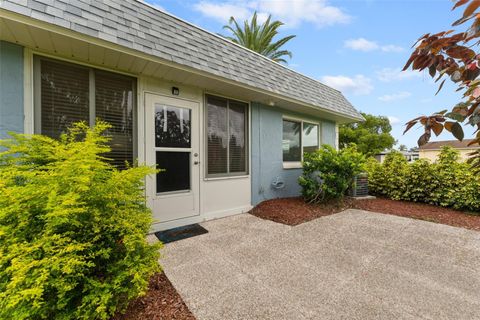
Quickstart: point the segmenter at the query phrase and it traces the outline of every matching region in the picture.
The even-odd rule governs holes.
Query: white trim
[[[138,74],[121,71],[120,70],[94,64],[73,58],[66,58],[62,56],[56,55],[51,54],[36,50],[31,49],[32,56],[38,56],[48,58],[54,60],[61,61],[82,66],[94,69],[106,71],[115,73],[126,76],[138,78],[139,76]]]
[[[204,144],[203,149],[204,158],[202,166],[204,170],[203,179],[205,181],[232,179],[250,177],[251,171],[251,102],[229,97],[228,96],[209,93],[205,90],[203,93],[203,108],[202,112],[203,116],[203,135],[201,138]],[[247,132],[246,132],[248,147],[246,157],[246,172],[219,174],[208,174],[208,145],[207,141],[208,137],[208,128],[207,123],[208,119],[207,114],[207,95],[214,97],[218,97],[247,104],[247,122],[246,126]],[[229,171],[229,148],[227,148],[227,171]],[[230,108],[227,108],[227,132],[229,128],[228,109]]]
[[[203,180],[206,181],[213,181],[222,180],[239,179],[247,179],[251,176],[249,175],[233,175],[231,176],[212,177],[208,177],[210,178],[205,177]]]
[[[23,88],[24,94],[24,133],[29,134],[34,134],[34,103],[33,80],[33,57],[32,50],[26,47],[25,46],[23,51],[24,57],[24,74],[23,72],[24,80]]]
[[[215,96],[213,97],[218,97],[222,98],[236,101],[245,103],[250,105],[251,101],[250,101],[239,99],[235,97],[225,95],[204,90],[206,91],[203,92],[204,100],[206,97],[206,95]]]
[[[208,221],[241,214],[245,214],[253,208],[250,204],[249,206],[238,207],[225,210],[216,211],[208,213],[203,215],[186,218],[174,220],[166,222],[161,222],[153,223],[150,229],[150,234],[159,231],[166,230],[177,227],[197,223]]]
[[[286,161],[288,162],[283,162],[283,169],[295,169],[302,168],[302,162],[290,162]]]
[[[294,122],[301,123],[300,134],[300,141],[301,157],[301,161],[283,161],[283,153],[282,155],[283,169],[293,169],[302,168],[303,156],[304,153],[303,148],[304,148],[303,141],[303,129],[304,123],[310,124],[312,125],[316,125],[318,129],[317,134],[318,148],[320,148],[322,143],[321,142],[321,122],[315,122],[310,119],[301,117],[297,117],[288,115],[282,115],[282,125],[284,120]],[[282,130],[282,140],[283,138],[283,128]]]
[[[316,111],[321,111],[326,113],[343,119],[355,121],[362,121],[362,119],[337,112],[321,106],[313,105],[297,99],[279,94],[266,90],[244,84],[200,70],[190,67],[165,60],[158,57],[141,52],[101,39],[76,32],[47,22],[41,21],[10,11],[4,9],[0,9],[0,17],[36,27],[65,36],[73,38],[106,48],[144,59],[149,61],[159,63],[177,69],[185,71],[212,79],[218,80],[233,86],[239,87],[266,95],[310,108]],[[300,74],[308,79],[310,77]],[[292,70],[294,72],[299,73]]]

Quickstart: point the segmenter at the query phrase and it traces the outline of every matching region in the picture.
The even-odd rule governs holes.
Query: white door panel
[[[145,99],[146,115],[145,119],[146,155],[146,164],[165,170],[148,177],[146,185],[149,205],[152,209],[155,222],[165,222],[199,215],[199,186],[200,182],[199,161],[199,106],[196,102],[147,93]]]

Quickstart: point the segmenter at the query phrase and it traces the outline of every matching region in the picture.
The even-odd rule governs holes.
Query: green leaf
[[[452,126],[451,131],[455,138],[459,140],[460,141],[462,141],[464,137],[464,134],[462,126],[457,122],[455,122]]]
[[[465,116],[459,113],[455,112],[449,112],[445,114],[445,117],[452,119],[459,122],[463,122],[465,120]]]

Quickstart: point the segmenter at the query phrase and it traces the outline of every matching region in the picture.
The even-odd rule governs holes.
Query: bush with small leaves
[[[146,290],[149,277],[158,270],[158,245],[149,245],[145,238],[152,222],[150,210],[146,207],[143,186],[144,177],[156,171],[146,166],[134,166],[120,172],[102,157],[109,152],[108,139],[102,133],[110,126],[101,122],[91,129],[84,123],[75,124],[59,141],[39,135],[12,134],[13,139],[0,141],[0,179],[0,319],[108,319],[117,311],[122,310],[130,300],[140,295]]]
[[[335,199],[341,199],[352,184],[354,177],[361,172],[366,159],[362,154],[358,152],[354,146],[343,149],[339,151],[328,145],[323,145],[318,151],[304,154],[303,173],[299,178],[299,183],[302,189],[302,195],[307,202],[315,203],[328,201]]]
[[[425,159],[421,159],[409,164],[399,152],[391,152],[382,164],[372,162],[374,160],[369,160],[366,170],[369,176],[369,191],[373,194],[390,198],[396,200],[403,200],[421,202],[463,210],[480,211],[480,177],[472,172],[470,167],[467,163],[459,161],[459,152],[450,147],[444,147],[440,153],[437,161],[432,163]]]

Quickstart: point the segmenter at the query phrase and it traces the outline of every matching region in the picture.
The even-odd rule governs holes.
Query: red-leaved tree
[[[435,34],[425,34],[415,43],[413,51],[403,70],[411,69],[420,71],[427,70],[430,75],[436,82],[441,81],[437,92],[441,90],[447,78],[458,85],[457,91],[463,92],[463,101],[454,106],[451,110],[444,110],[428,116],[422,116],[407,122],[404,134],[419,122],[425,130],[418,140],[418,146],[423,145],[429,141],[432,132],[438,136],[444,129],[450,132],[459,140],[463,140],[464,136],[462,125],[471,125],[476,127],[474,140],[468,145],[480,143],[480,53],[476,52],[480,43],[480,0],[457,0],[452,10],[464,6],[463,16],[452,24],[452,26],[462,28],[462,32],[452,30],[440,32]],[[476,168],[480,167],[480,150],[471,154],[472,165]]]

